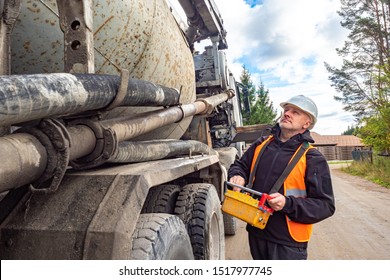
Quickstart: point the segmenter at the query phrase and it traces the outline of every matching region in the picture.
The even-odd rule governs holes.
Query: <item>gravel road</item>
[[[390,190],[358,177],[352,176],[344,173],[340,170],[338,165],[330,164],[332,178],[336,201],[336,213],[331,217],[319,223],[314,225],[313,234],[308,248],[309,259],[316,260],[390,260]],[[249,250],[245,228],[245,223],[237,220],[237,232],[235,236],[226,236],[226,260],[250,260],[251,256]]]

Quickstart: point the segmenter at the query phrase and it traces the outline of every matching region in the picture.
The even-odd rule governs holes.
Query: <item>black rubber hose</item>
[[[117,95],[121,80],[120,76],[106,75],[58,73],[54,74],[15,75],[5,76],[0,76],[0,126],[5,126],[38,119],[42,118],[63,116],[75,114],[92,110],[98,110],[106,107],[111,104]],[[134,79],[129,79],[128,84],[127,91],[123,99],[118,106],[172,106],[179,104],[179,92],[175,89],[157,85],[150,82]]]

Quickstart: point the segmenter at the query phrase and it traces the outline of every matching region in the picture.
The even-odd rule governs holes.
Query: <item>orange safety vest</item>
[[[292,170],[284,182],[284,196],[307,197],[305,182],[306,160],[306,154],[309,149],[314,148],[311,144],[308,148]],[[309,241],[312,231],[312,224],[304,224],[292,221],[286,214],[286,219],[289,232],[291,236],[295,241],[300,242],[305,242]],[[251,172],[252,172],[257,158],[262,148],[269,142],[273,140],[273,136],[269,136],[266,140],[263,141],[260,145],[256,147],[253,158],[251,166]],[[296,153],[300,149],[297,149]]]

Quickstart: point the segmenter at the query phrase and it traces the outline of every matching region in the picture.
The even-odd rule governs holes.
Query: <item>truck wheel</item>
[[[176,203],[175,214],[179,216],[186,225],[188,233],[189,234],[195,259],[203,260],[214,259],[224,259],[225,243],[224,239],[223,218],[220,205],[220,201],[216,190],[214,186],[210,184],[190,184],[183,187],[177,199]]]
[[[235,235],[236,233],[236,221],[235,217],[232,216],[228,214],[224,213],[223,212],[223,217],[224,225],[225,235]]]
[[[159,185],[150,189],[141,213],[162,213],[173,214],[177,197],[178,197],[181,188],[177,185]]]
[[[181,219],[176,216],[162,213],[151,213],[149,214],[141,214],[136,225],[136,228],[133,234],[132,249],[130,257],[135,260],[194,260],[190,239],[186,230],[186,228]]]

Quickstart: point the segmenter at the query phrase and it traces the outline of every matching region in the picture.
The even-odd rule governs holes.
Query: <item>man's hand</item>
[[[229,182],[242,186],[246,185],[245,184],[245,179],[242,177],[237,175],[230,178]],[[233,187],[233,191],[241,191],[241,189],[237,187]]]
[[[279,193],[274,193],[269,195],[270,197],[271,198],[267,201],[270,207],[276,211],[278,211],[282,210],[286,202],[286,197],[283,195]]]

